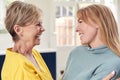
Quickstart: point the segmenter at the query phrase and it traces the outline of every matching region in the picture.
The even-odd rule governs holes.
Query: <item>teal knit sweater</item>
[[[103,78],[104,77],[114,70],[116,73],[114,77],[111,79],[114,80],[118,77],[120,76],[120,58],[116,55],[111,50],[105,46],[103,46],[96,48],[91,48],[87,46],[80,46],[72,50],[67,62],[67,66],[63,77],[63,80],[102,80]]]

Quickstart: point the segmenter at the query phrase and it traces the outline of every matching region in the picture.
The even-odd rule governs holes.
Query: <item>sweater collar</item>
[[[87,50],[93,53],[102,53],[106,51],[106,49],[108,49],[106,45],[103,45],[95,48],[91,48],[88,46],[86,46]]]
[[[95,48],[92,48],[88,46],[87,45],[88,50],[99,50],[107,48],[107,46],[103,45]]]

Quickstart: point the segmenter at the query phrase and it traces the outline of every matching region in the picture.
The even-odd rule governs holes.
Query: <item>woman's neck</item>
[[[88,45],[92,48],[94,48],[104,45],[104,44],[100,39],[96,39],[98,40],[95,40]]]
[[[33,53],[32,52],[32,48],[34,47],[30,47],[29,44],[19,41],[20,42],[15,42],[15,43],[12,50],[15,52],[17,52],[24,55],[29,54]]]

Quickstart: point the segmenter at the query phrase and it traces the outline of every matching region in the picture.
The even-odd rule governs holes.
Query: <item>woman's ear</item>
[[[99,25],[96,24],[96,29],[99,29]]]
[[[14,25],[14,30],[18,36],[22,36],[22,31],[23,33],[22,27],[18,25]]]

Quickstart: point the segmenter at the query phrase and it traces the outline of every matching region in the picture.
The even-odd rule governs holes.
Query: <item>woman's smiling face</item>
[[[82,20],[78,20],[78,24],[77,23],[76,32],[78,32],[80,37],[80,40],[81,40],[81,44],[87,44],[90,45],[96,39],[96,37],[98,35],[97,32],[98,31],[95,25],[92,21],[89,20],[90,21],[90,24],[88,24]],[[90,25],[91,24],[91,25]]]
[[[40,37],[45,30],[42,25],[42,22],[39,21],[34,24],[31,24],[27,26],[23,27],[22,28],[23,32],[22,30],[22,37],[19,39],[26,43],[30,44],[32,46],[39,45],[40,43]]]

